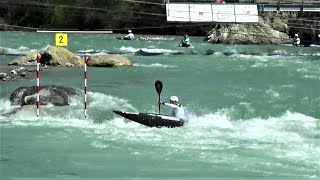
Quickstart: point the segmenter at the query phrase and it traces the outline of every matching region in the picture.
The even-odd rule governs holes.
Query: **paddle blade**
[[[158,94],[160,95],[161,91],[162,91],[163,85],[161,81],[160,80],[156,80],[158,81],[155,81],[155,87]]]

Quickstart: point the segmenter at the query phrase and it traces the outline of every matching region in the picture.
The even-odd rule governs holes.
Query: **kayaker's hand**
[[[160,105],[164,103],[161,101],[158,102],[159,106]]]

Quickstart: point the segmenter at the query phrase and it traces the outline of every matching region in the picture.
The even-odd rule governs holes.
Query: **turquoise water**
[[[2,177],[21,177],[32,178],[36,177],[61,178],[155,178],[229,178],[258,179],[263,178],[316,179],[320,177],[320,91],[320,47],[292,47],[281,45],[215,45],[203,43],[200,37],[191,37],[192,48],[177,48],[179,40],[120,41],[109,35],[90,35],[70,34],[68,49],[80,55],[84,53],[95,54],[123,54],[133,61],[134,66],[127,68],[88,68],[88,117],[84,118],[83,98],[74,98],[68,107],[41,106],[40,117],[36,117],[36,107],[27,105],[19,112],[8,117],[0,116],[1,138],[1,146],[0,173]],[[172,95],[178,96],[187,113],[189,121],[183,128],[149,128],[122,118],[112,113],[112,109],[139,112],[158,112],[158,96],[154,88],[154,80],[162,80],[164,87],[160,98],[165,101]],[[54,34],[46,33],[0,32],[0,47],[6,49],[12,54],[18,54],[28,51],[42,51],[49,45],[54,45]],[[55,68],[41,73],[40,85],[51,84],[69,86],[83,90],[83,69],[75,68]],[[11,108],[8,99],[12,90],[25,85],[32,86],[37,84],[35,79],[10,82],[0,82],[0,112],[8,112]],[[4,67],[16,56],[0,55],[0,67]],[[162,108],[162,113],[168,113],[168,109]],[[145,50],[144,54],[139,53],[140,49]]]

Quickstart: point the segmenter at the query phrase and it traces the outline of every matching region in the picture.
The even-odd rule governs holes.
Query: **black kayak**
[[[134,39],[124,38],[117,37],[116,39],[121,40],[129,40],[129,41]]]
[[[187,44],[182,42],[178,45],[181,47],[188,47],[192,44]]]
[[[136,52],[136,54],[144,56],[152,56],[161,55],[165,53],[150,52],[145,51],[141,49],[140,50]]]
[[[116,111],[112,111],[115,113],[119,115],[128,119],[144,125],[150,127],[171,127],[169,128],[179,127],[183,126],[185,121],[183,119],[160,114],[148,113],[142,113],[128,112]]]

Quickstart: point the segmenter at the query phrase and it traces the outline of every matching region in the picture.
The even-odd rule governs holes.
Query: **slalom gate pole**
[[[39,117],[39,113],[40,99],[39,90],[40,92],[40,60],[41,56],[38,52],[37,54],[36,61],[37,65],[37,69],[36,73],[37,79],[36,91],[37,95],[37,100],[36,104],[37,110],[37,117]]]
[[[87,117],[87,67],[88,57],[86,56],[84,56],[84,116]]]

